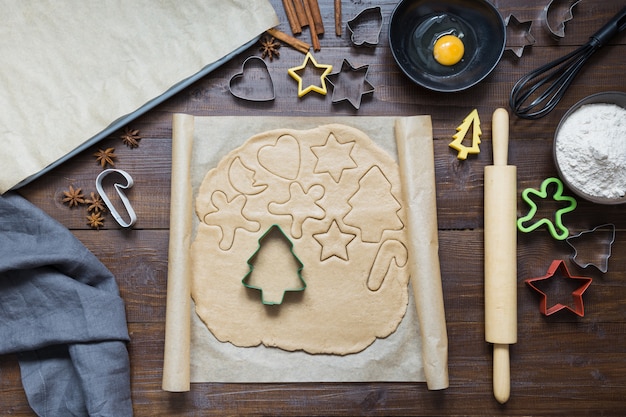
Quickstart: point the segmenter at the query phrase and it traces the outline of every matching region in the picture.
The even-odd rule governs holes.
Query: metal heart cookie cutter
[[[118,169],[106,169],[99,174],[96,179],[96,188],[103,201],[118,224],[124,228],[128,228],[135,224],[137,220],[136,214],[124,190],[131,188],[134,184],[133,178],[125,171]],[[104,178],[113,173],[121,175],[125,179],[126,184],[115,182],[114,187],[129,216],[130,220],[126,222],[104,190],[103,183]]]

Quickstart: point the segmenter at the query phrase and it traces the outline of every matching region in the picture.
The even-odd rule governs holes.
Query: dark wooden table
[[[256,45],[131,124],[143,137],[137,150],[124,147],[117,134],[103,140],[99,147],[115,147],[118,157],[116,167],[129,171],[136,180],[131,199],[140,219],[132,230],[121,230],[110,217],[104,229],[97,231],[88,228],[82,211],[70,210],[60,200],[69,183],[89,191],[100,168],[92,155],[97,148],[90,149],[20,190],[22,194],[70,229],[116,276],[127,307],[134,407],[136,416],[282,415],[626,415],[626,223],[623,206],[602,206],[578,199],[579,207],[564,219],[574,233],[606,222],[618,227],[608,272],[603,274],[591,267],[583,270],[572,264],[570,246],[554,239],[544,230],[518,235],[518,343],[511,347],[512,395],[507,404],[499,405],[492,396],[492,351],[484,339],[483,282],[483,168],[491,163],[491,114],[497,107],[507,107],[508,95],[515,81],[528,71],[585,43],[590,35],[626,4],[622,1],[583,0],[574,10],[574,19],[567,23],[565,37],[557,42],[549,36],[541,13],[548,0],[499,0],[495,2],[503,17],[513,14],[521,21],[532,21],[531,32],[537,42],[519,58],[507,50],[494,72],[474,88],[458,93],[432,93],[411,83],[396,67],[390,51],[387,36],[389,18],[396,1],[351,0],[343,2],[344,29],[342,37],[334,36],[333,1],[319,0],[327,32],[321,38],[321,51],[314,54],[318,62],[339,66],[345,57],[355,66],[370,65],[368,80],[375,86],[374,94],[365,98],[359,110],[314,93],[298,99],[296,82],[287,75],[287,69],[302,64],[304,55],[284,45],[279,58],[268,63],[276,88],[276,100],[269,103],[249,103],[233,98],[228,90],[228,81],[248,56],[260,54]],[[188,393],[169,393],[161,390],[166,288],[171,155],[171,115],[179,111],[197,115],[366,116],[401,116],[431,114],[434,128],[440,255],[449,341],[450,388],[430,393],[424,384],[402,383],[270,384],[194,384]],[[552,159],[552,142],[555,129],[566,109],[585,96],[607,90],[626,91],[626,36],[622,35],[598,52],[582,71],[556,109],[544,119],[531,121],[510,117],[510,163],[518,166],[518,190],[538,188],[543,180],[557,174]],[[584,295],[585,317],[563,312],[544,318],[538,311],[538,297],[524,285],[523,279],[544,275],[553,259],[564,259],[573,274],[593,277],[593,284]],[[0,415],[33,416],[22,389],[16,356],[0,356]],[[385,19],[379,43],[375,48],[355,48],[350,42],[344,23],[366,7],[381,5]],[[448,145],[460,121],[476,107],[483,123],[481,153],[460,162]],[[290,32],[280,0],[271,0],[281,20],[279,29]],[[518,214],[523,216],[529,208],[519,199]],[[299,38],[310,41],[307,29]]]

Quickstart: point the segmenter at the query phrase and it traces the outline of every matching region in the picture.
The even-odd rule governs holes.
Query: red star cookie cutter
[[[582,277],[572,276],[568,270],[563,260],[553,260],[546,274],[541,277],[525,279],[525,283],[531,287],[535,291],[541,295],[540,305],[539,306],[540,312],[546,316],[553,314],[561,310],[565,309],[570,311],[581,317],[584,317],[584,306],[582,296],[585,291],[592,284],[592,278],[588,277]],[[552,279],[554,277],[561,277],[567,279],[576,280],[581,282],[580,286],[572,292],[572,295],[574,308],[560,303],[556,303],[548,308],[548,297],[546,293],[537,287],[536,283],[546,280]]]

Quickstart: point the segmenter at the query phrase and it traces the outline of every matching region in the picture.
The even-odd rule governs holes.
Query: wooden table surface
[[[27,198],[70,229],[116,275],[127,309],[134,409],[137,416],[274,415],[626,415],[626,220],[623,206],[602,206],[578,199],[578,208],[563,219],[573,234],[607,222],[615,224],[617,231],[607,274],[592,268],[581,269],[572,263],[570,246],[551,237],[545,229],[518,236],[518,343],[511,347],[512,395],[507,404],[499,405],[492,396],[492,351],[484,339],[483,266],[483,168],[491,163],[491,115],[497,107],[507,107],[508,95],[515,81],[527,72],[585,43],[589,36],[625,5],[624,1],[584,0],[574,8],[574,18],[566,24],[566,36],[558,42],[550,37],[541,14],[548,0],[497,0],[495,4],[504,18],[512,14],[521,22],[532,21],[531,32],[537,42],[519,58],[507,50],[491,76],[469,90],[456,93],[432,93],[411,83],[397,68],[390,51],[387,34],[389,18],[397,1],[343,0],[343,36],[335,36],[332,0],[319,0],[327,32],[321,38],[321,51],[314,54],[318,63],[331,64],[338,69],[345,57],[355,66],[369,65],[369,79],[376,91],[364,99],[358,112],[347,103],[332,104],[330,95],[309,94],[298,99],[296,82],[287,75],[287,69],[302,64],[304,55],[284,45],[279,58],[267,62],[275,84],[276,100],[268,103],[250,103],[236,99],[228,92],[228,82],[249,55],[261,55],[256,45],[129,125],[143,136],[138,149],[124,147],[117,134],[103,140],[99,147],[116,147],[117,167],[130,172],[136,182],[130,197],[140,219],[132,230],[121,230],[110,216],[103,230],[89,230],[82,211],[69,209],[61,203],[62,193],[71,184],[89,191],[100,168],[92,155],[97,147],[84,152],[19,191]],[[264,116],[387,116],[432,115],[434,131],[440,256],[449,343],[450,388],[430,393],[424,384],[403,383],[215,384],[193,384],[190,393],[169,393],[161,390],[167,269],[171,152],[171,115],[176,112],[213,115]],[[626,91],[626,36],[620,35],[597,53],[579,75],[557,108],[542,120],[530,121],[510,116],[510,163],[518,166],[518,195],[525,188],[538,188],[544,179],[557,175],[552,157],[552,139],[558,122],[568,108],[587,95],[606,90]],[[554,259],[563,259],[574,275],[590,276],[595,280],[584,295],[585,317],[563,312],[547,317],[540,315],[538,297],[522,281],[527,278],[542,276]],[[25,398],[15,355],[0,356],[0,415],[33,416]],[[344,23],[366,7],[382,6],[384,21],[379,44],[373,48],[357,48],[351,45]],[[478,109],[483,133],[480,153],[460,162],[449,145],[458,125],[472,109]],[[272,0],[280,19],[280,30],[290,32],[281,0]],[[527,214],[528,206],[519,198],[518,216]],[[310,41],[307,28],[299,38]]]

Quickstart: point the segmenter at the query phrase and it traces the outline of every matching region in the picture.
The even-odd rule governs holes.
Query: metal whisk
[[[527,74],[517,81],[510,94],[509,104],[514,113],[518,116],[525,119],[537,119],[544,116],[554,109],[579,71],[594,52],[607,43],[612,37],[626,28],[626,7],[619,11],[610,21],[594,34],[587,43],[564,56],[540,67]],[[528,100],[533,100],[527,105]]]

